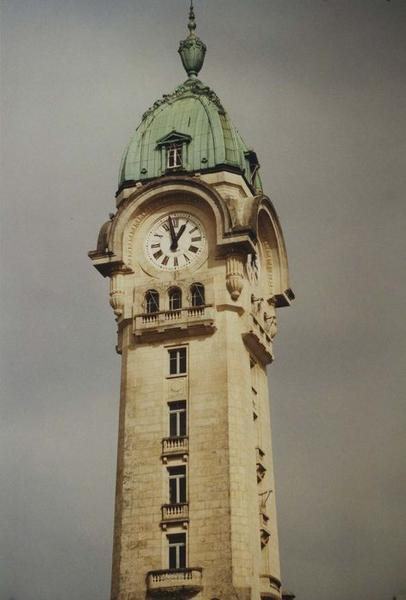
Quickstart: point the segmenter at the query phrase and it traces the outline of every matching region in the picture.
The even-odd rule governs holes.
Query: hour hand
[[[176,243],[177,243],[183,233],[184,232],[186,228],[186,224],[183,224],[180,228],[176,236]]]

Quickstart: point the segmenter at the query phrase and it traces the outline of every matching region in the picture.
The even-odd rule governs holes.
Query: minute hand
[[[171,216],[169,216],[168,219],[170,229],[171,243],[170,249],[173,251],[177,249],[177,240]]]

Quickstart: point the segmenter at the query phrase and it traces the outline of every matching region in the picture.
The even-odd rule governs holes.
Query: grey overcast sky
[[[283,581],[302,600],[389,600],[406,588],[405,361],[405,249],[406,0],[196,0],[198,32],[209,48],[201,78],[216,90],[247,143],[258,151],[265,188],[277,207],[285,233],[296,300],[292,308],[281,310],[275,362],[271,368],[273,430]],[[108,302],[108,285],[92,267],[85,253],[94,246],[99,227],[113,208],[119,163],[123,149],[146,107],[185,79],[176,48],[186,32],[186,0],[1,0],[1,140],[2,148],[1,301],[2,399],[0,600],[101,600],[109,598],[119,385],[119,358],[115,353],[115,323]]]

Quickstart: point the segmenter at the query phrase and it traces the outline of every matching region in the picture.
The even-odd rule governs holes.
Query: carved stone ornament
[[[125,298],[124,279],[124,275],[121,273],[116,273],[111,276],[110,282],[110,304],[113,309],[114,314],[119,317],[123,314],[124,308]]]
[[[235,302],[239,297],[243,288],[244,280],[244,266],[245,258],[243,255],[233,254],[226,257],[226,285],[227,289],[231,297]]]
[[[277,320],[274,301],[269,302],[269,313],[266,312],[264,313],[265,329],[272,339],[276,336],[277,330]]]

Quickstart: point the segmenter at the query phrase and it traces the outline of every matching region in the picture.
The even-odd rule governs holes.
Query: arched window
[[[146,292],[145,297],[145,301],[146,313],[150,314],[154,313],[159,312],[159,293],[155,290],[151,289]]]
[[[205,292],[204,285],[200,283],[194,283],[191,287],[191,294],[192,306],[195,307],[200,306],[204,306],[205,304]]]
[[[174,311],[174,310],[178,310],[182,308],[182,293],[180,289],[176,287],[170,288],[170,289],[168,293],[169,297],[169,310]]]

